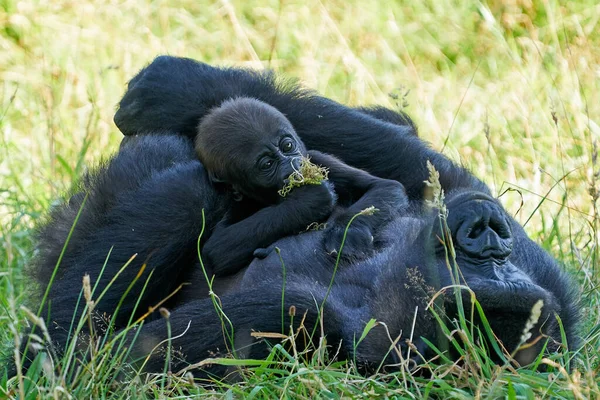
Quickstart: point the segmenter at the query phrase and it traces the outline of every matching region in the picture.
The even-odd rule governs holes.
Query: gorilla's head
[[[294,170],[299,168],[301,157],[306,155],[305,146],[286,117],[275,108],[261,101],[245,96],[224,101],[220,106],[211,110],[201,121],[198,127],[196,139],[196,152],[207,169],[212,181],[229,184],[239,193],[265,204],[270,204],[280,201],[277,191],[283,187],[287,178]]]
[[[462,303],[469,315],[473,304],[471,292],[479,303],[493,332],[507,351],[522,365],[530,364],[546,345],[548,351],[556,351],[561,345],[560,323],[573,326],[577,314],[572,294],[574,289],[553,258],[527,237],[520,225],[513,220],[496,200],[484,193],[469,190],[452,193],[446,199],[447,216],[435,219],[429,238],[435,257],[441,287],[453,286],[454,290],[446,290],[445,305],[448,317],[453,320],[457,315],[458,299],[454,294],[456,290],[460,290]],[[475,310],[473,314],[475,323],[481,330],[483,340],[489,343],[479,312]],[[571,330],[565,333],[570,346],[574,345],[575,333]],[[471,290],[459,289],[457,285],[466,285]],[[497,359],[496,355],[490,348],[490,353]]]

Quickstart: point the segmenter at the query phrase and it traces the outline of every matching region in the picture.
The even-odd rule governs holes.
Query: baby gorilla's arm
[[[253,258],[256,249],[267,247],[280,238],[301,232],[314,222],[320,222],[328,218],[331,213],[336,202],[336,196],[329,182],[324,182],[319,185],[308,185],[296,188],[279,204],[263,208],[238,222],[231,224],[224,220],[216,226],[201,253],[216,276],[232,274],[247,266]]]
[[[308,151],[313,163],[327,167],[329,171],[329,177],[339,197],[338,205],[343,207],[337,207],[325,237],[325,250],[330,253],[339,251],[345,232],[347,237],[344,242],[343,255],[350,257],[357,257],[371,252],[374,233],[378,227],[392,219],[408,206],[408,198],[402,184],[397,181],[376,177],[362,170],[349,166],[333,156],[316,151]],[[374,214],[358,216],[352,223],[346,232],[346,227],[352,217],[370,207],[377,209]]]

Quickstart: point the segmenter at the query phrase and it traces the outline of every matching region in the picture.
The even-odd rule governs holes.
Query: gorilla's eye
[[[293,151],[294,149],[295,151],[295,145],[293,140],[289,138],[285,138],[281,143],[280,146],[281,150],[285,153],[288,153]]]
[[[266,158],[261,161],[259,165],[260,169],[264,171],[271,169],[274,163],[275,162],[271,159]]]

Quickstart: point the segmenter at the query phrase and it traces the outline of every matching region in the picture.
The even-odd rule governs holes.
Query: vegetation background
[[[355,105],[379,104],[406,110],[419,125],[421,137],[484,180],[531,236],[562,262],[582,286],[584,344],[572,369],[551,368],[549,374],[501,367],[484,372],[455,365],[429,380],[396,376],[363,378],[354,374],[305,365],[306,376],[255,376],[240,384],[219,386],[210,390],[178,387],[159,390],[151,383],[118,393],[107,386],[72,387],[65,383],[27,376],[38,386],[31,396],[84,397],[185,395],[192,393],[233,396],[290,397],[382,395],[420,398],[437,393],[438,397],[598,398],[600,294],[598,211],[600,162],[596,151],[600,134],[600,4],[595,0],[569,1],[543,0],[438,1],[316,0],[170,0],[0,0],[0,341],[9,350],[24,317],[18,306],[24,302],[29,282],[22,272],[33,253],[32,228],[48,209],[88,166],[94,165],[116,151],[122,136],[111,120],[128,79],[159,54],[187,56],[215,64],[275,69],[338,101]],[[16,381],[6,379],[0,369],[0,397],[18,394]]]

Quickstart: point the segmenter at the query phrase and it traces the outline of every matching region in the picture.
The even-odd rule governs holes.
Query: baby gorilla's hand
[[[305,227],[314,222],[320,222],[326,220],[331,214],[336,204],[337,196],[333,190],[333,186],[329,181],[324,181],[317,185],[310,184],[294,188],[287,196],[284,201],[290,204],[295,204],[296,211],[296,216],[302,219]]]
[[[356,259],[363,258],[371,254],[373,247],[373,235],[370,228],[366,225],[355,219],[347,230],[346,224],[336,223],[325,232],[324,242],[324,246],[327,253],[336,256],[341,251],[341,256],[345,258]],[[343,249],[342,247],[343,240]]]

